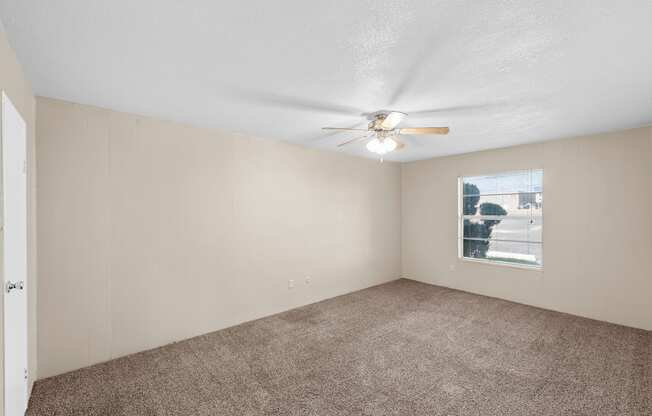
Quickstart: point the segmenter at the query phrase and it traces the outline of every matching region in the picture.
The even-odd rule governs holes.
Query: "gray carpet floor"
[[[399,280],[198,337],[36,382],[27,415],[461,415],[652,415],[652,333],[406,280]]]

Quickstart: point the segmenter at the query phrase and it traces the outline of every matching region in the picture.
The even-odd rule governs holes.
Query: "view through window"
[[[543,264],[543,170],[537,169],[501,173],[492,175],[467,177],[461,177],[460,182],[459,249],[461,257],[500,263],[518,264],[541,268]]]

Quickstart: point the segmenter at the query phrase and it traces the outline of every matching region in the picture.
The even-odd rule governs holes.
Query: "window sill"
[[[513,268],[521,269],[533,271],[543,272],[543,266],[512,263],[498,261],[494,261],[481,259],[474,259],[465,257],[461,257],[458,259],[464,262],[482,264],[494,266]]]

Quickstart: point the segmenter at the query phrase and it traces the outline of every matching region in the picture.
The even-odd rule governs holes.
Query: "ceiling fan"
[[[365,134],[351,139],[339,144],[338,147],[340,147],[360,141],[364,140],[368,140],[366,146],[369,151],[380,155],[382,161],[385,154],[402,148],[406,146],[398,137],[401,135],[419,135],[448,134],[450,128],[446,127],[422,127],[396,128],[408,114],[391,110],[391,112],[379,112],[374,114],[372,119],[368,125],[367,129],[355,128],[323,127],[322,130],[355,131],[365,131]]]

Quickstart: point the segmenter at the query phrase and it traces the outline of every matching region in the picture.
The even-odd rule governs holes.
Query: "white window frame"
[[[458,216],[457,214],[458,234],[457,240],[458,248],[458,259],[462,261],[504,267],[509,267],[537,271],[543,271],[543,260],[541,265],[534,265],[496,260],[465,257],[463,248],[464,240],[464,221],[465,217],[473,217],[463,215],[463,183],[465,177],[498,175],[514,173],[526,171],[543,170],[542,168],[532,168],[528,169],[524,169],[505,171],[500,171],[492,173],[469,175],[461,175],[457,177],[458,199]],[[544,248],[544,241],[545,233],[542,232],[542,238],[540,243],[542,255]],[[523,242],[512,240],[499,240],[502,241]],[[495,195],[506,195],[511,193],[503,193]],[[543,220],[544,213],[542,209],[541,218]],[[490,218],[493,216],[483,216],[483,218]],[[495,219],[500,219],[497,215]],[[543,194],[543,188],[541,193]],[[545,210],[545,202],[544,207]]]

